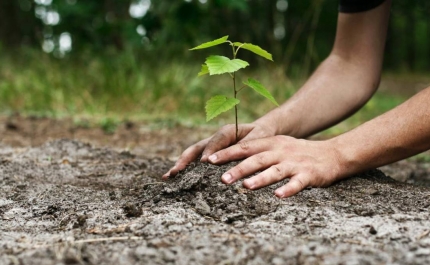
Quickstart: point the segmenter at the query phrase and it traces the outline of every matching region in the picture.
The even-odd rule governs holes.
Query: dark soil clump
[[[169,204],[173,201],[184,202],[192,208],[199,214],[213,218],[214,220],[229,223],[238,220],[245,220],[270,213],[276,210],[281,201],[273,195],[274,187],[282,185],[282,183],[275,185],[270,188],[266,188],[255,191],[251,191],[246,189],[238,182],[232,185],[226,185],[221,182],[221,175],[230,168],[238,163],[234,162],[222,166],[218,166],[206,163],[193,162],[183,171],[173,178],[160,185],[150,185],[146,187],[146,191],[143,198],[145,205],[152,205],[156,200]]]

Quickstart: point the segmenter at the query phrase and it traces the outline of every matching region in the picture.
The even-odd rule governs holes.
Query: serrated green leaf
[[[232,59],[232,60],[228,58],[223,56],[219,56],[215,55],[216,56],[211,56],[206,59],[205,63],[208,67],[208,68],[210,75],[222,74],[227,73],[231,73],[235,72],[240,69],[249,66],[249,63],[245,61],[238,59]]]
[[[236,42],[233,44],[238,47],[239,46],[241,46],[241,49],[245,49],[250,51],[254,53],[271,61],[273,61],[272,55],[268,52],[260,47],[256,45],[248,43],[244,43]]]
[[[200,45],[190,49],[191,50],[203,49],[219,45],[225,43],[228,39],[229,36],[224,36],[224,37],[208,42],[204,43]]]
[[[198,76],[202,76],[207,74],[209,73],[208,66],[205,64],[203,64],[201,70],[198,74]]]
[[[221,95],[216,95],[207,101],[205,109],[206,109],[206,121],[208,121],[214,118],[224,112],[229,110],[241,102],[237,99],[233,98],[229,98],[225,96]]]
[[[271,94],[261,83],[254,79],[250,78],[246,81],[242,82],[247,86],[253,89],[258,93],[268,99],[274,104],[277,106],[280,106]]]

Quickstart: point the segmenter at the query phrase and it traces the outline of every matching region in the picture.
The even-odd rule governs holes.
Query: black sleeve
[[[385,0],[340,0],[339,8],[339,12],[346,13],[351,13],[362,12],[370,10],[382,4]]]

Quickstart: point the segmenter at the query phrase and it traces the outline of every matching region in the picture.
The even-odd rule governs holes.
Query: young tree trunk
[[[34,5],[32,1],[28,3],[27,10],[22,10],[19,1],[0,1],[0,43],[7,47],[16,47],[21,45],[25,43],[29,44],[33,44],[37,43],[36,31],[37,23],[34,14]]]
[[[407,45],[407,59],[408,67],[410,70],[414,70],[415,68],[416,61],[415,42],[416,27],[415,18],[414,6],[413,6],[407,11],[406,16],[406,34],[405,34]],[[414,5],[412,1],[410,5]]]

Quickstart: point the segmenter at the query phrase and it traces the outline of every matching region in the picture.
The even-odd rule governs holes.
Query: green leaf
[[[207,101],[205,109],[206,109],[206,121],[208,121],[214,118],[224,112],[229,110],[241,102],[237,99],[233,98],[229,98],[225,96],[221,95],[216,95]]]
[[[219,56],[215,55],[216,56],[211,56],[206,59],[205,63],[208,67],[208,68],[210,75],[222,74],[227,73],[231,73],[235,72],[240,69],[249,66],[249,63],[245,61],[238,59],[232,59],[232,60],[228,58],[223,56]]]
[[[207,48],[222,44],[226,42],[229,36],[224,36],[224,37],[208,42],[202,44],[191,49],[190,50],[204,49]]]
[[[254,53],[271,61],[273,61],[272,55],[260,47],[259,46],[248,43],[244,43],[236,42],[233,44],[238,47],[239,46],[241,46],[241,49],[245,49],[250,51]]]
[[[246,81],[242,82],[247,86],[253,89],[258,93],[268,99],[274,104],[277,106],[280,106],[268,90],[260,83],[257,80],[250,78]]]
[[[208,66],[205,64],[203,64],[201,70],[198,74],[198,76],[202,76],[207,74],[209,73]]]

